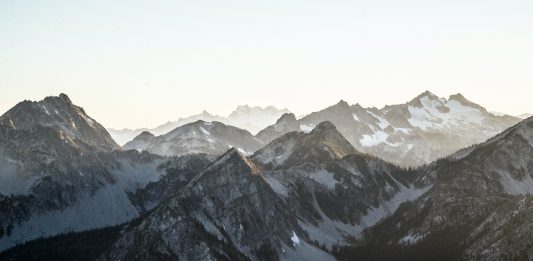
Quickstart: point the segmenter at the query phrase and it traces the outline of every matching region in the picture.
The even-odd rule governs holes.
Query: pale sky
[[[206,110],[214,114],[227,115],[239,104],[285,106],[298,115],[321,109],[343,99],[351,103],[380,107],[386,104],[404,103],[426,89],[445,97],[459,92],[490,110],[516,114],[533,112],[533,0],[395,1],[280,0],[260,1],[219,1],[213,0],[171,1],[63,1],[0,0],[0,114],[24,99],[39,100],[46,96],[66,93],[91,116],[107,127],[149,127]]]

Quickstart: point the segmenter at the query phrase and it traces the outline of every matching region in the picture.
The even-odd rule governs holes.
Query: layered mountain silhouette
[[[108,130],[116,141],[122,145],[130,141],[135,137],[145,131],[147,131],[156,135],[163,135],[173,130],[178,127],[201,120],[207,122],[211,122],[215,121],[247,130],[252,133],[256,133],[275,122],[282,114],[290,112],[286,109],[278,109],[272,106],[263,107],[244,105],[240,105],[227,117],[210,114],[209,112],[205,111],[199,114],[179,119],[176,121],[170,121],[153,129],[144,128],[138,129],[125,129],[119,130],[110,128]]]
[[[364,108],[357,104],[351,105],[343,101],[320,111],[309,114],[296,121],[290,117],[280,118],[276,124],[268,127],[256,136],[264,141],[268,142],[290,131],[309,131],[323,121],[331,121],[353,146],[362,152],[374,155],[401,166],[407,167],[420,166],[449,155],[462,148],[482,142],[519,122],[521,119],[510,116],[495,116],[482,107],[468,100],[460,94],[452,95],[448,99],[439,97],[427,91],[405,104],[386,106],[381,109],[373,108]]]
[[[205,122],[201,120],[190,123],[177,128],[166,134],[157,137],[148,132],[143,132],[133,140],[124,145],[124,149],[129,149],[144,150],[156,154],[164,156],[178,156],[186,154],[202,153],[214,155],[220,155],[229,149],[234,147],[239,149],[244,153],[250,154],[254,152],[262,146],[263,142],[255,137],[246,130],[224,124],[220,122]]]
[[[67,246],[64,254],[81,256],[89,251],[100,260],[438,260],[528,260],[533,258],[533,206],[533,118],[529,118],[509,128],[518,119],[506,116],[496,116],[458,94],[444,100],[426,91],[408,103],[377,109],[341,103],[298,119],[291,113],[283,114],[276,123],[253,135],[248,131],[219,122],[195,121],[178,127],[160,136],[144,131],[122,148],[113,141],[105,129],[63,94],[36,102],[24,101],[0,117],[0,252],[35,239],[41,239],[0,254],[0,260],[44,250],[48,244]],[[73,231],[80,242],[101,242],[87,245],[73,245],[68,236],[44,238]],[[99,240],[113,230],[113,237]],[[59,258],[58,251],[46,258]],[[427,164],[433,158],[440,158]]]
[[[515,116],[522,119],[526,119],[532,117],[533,115],[533,114],[529,113],[525,113],[517,116]]]
[[[329,121],[320,124],[309,134],[294,132],[277,139],[248,159],[233,147],[210,166],[193,178],[184,191],[162,205],[143,220],[133,226],[101,258],[106,260],[127,259],[137,260],[147,256],[172,259],[250,259],[268,260],[278,258],[292,260],[326,260],[334,258],[329,252],[335,244],[348,244],[350,239],[359,237],[363,229],[377,222],[379,218],[390,215],[401,203],[418,196],[424,191],[426,187],[415,185],[415,175],[383,161],[357,152]],[[286,156],[284,163],[271,165],[279,156],[274,151]],[[292,146],[280,149],[278,145],[287,143],[286,139],[291,139]]]

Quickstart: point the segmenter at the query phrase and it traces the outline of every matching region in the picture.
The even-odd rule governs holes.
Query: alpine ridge
[[[278,254],[285,259],[298,260],[333,260],[332,256],[309,244],[305,241],[296,219],[266,183],[259,168],[252,162],[244,157],[237,149],[230,149],[209,167],[192,180],[181,194],[164,203],[137,225],[132,227],[105,253],[101,256],[102,260],[126,259],[131,260],[143,260],[147,257],[162,259],[199,260],[214,259],[243,260],[265,260],[278,258]]]
[[[153,129],[149,129],[145,128],[132,130],[133,129],[124,129],[120,130],[112,129],[108,129],[114,139],[122,145],[126,143],[144,131],[148,131],[156,135],[162,135],[167,133],[178,127],[201,120],[207,122],[219,122],[246,130],[252,133],[256,133],[274,122],[283,114],[290,112],[286,109],[278,109],[272,106],[264,107],[243,105],[239,106],[227,117],[212,114],[204,110],[202,113],[184,118],[180,118],[176,121],[170,121]]]
[[[152,134],[148,132],[143,132],[132,141],[125,144],[124,149],[130,149],[145,150],[158,155],[167,156],[178,156],[186,154],[199,153],[203,153],[215,155],[220,155],[230,148],[235,147],[241,150],[245,153],[252,154],[264,144],[247,131],[242,129],[224,124],[220,122],[205,122],[200,120],[193,123],[186,124],[173,130],[166,134],[156,137]]]
[[[449,155],[460,149],[482,142],[519,122],[520,119],[510,116],[495,116],[482,107],[470,101],[460,94],[451,95],[448,99],[439,97],[428,91],[426,91],[404,104],[386,106],[380,109],[374,108],[364,108],[358,104],[352,105],[342,100],[336,104],[320,111],[309,114],[300,119],[295,123],[287,124],[283,121],[276,123],[256,135],[266,143],[290,131],[301,131],[308,132],[321,122],[326,121],[332,122],[343,136],[358,150],[365,153],[371,154],[404,167],[413,167],[420,166]]]

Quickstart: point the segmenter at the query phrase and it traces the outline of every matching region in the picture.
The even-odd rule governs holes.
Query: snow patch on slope
[[[454,100],[444,101],[446,100],[433,100],[426,96],[419,99],[422,105],[421,108],[413,106],[408,106],[408,110],[411,116],[408,120],[410,124],[423,130],[446,128],[450,128],[458,124],[470,123],[473,124],[482,124],[483,115],[479,109],[463,105],[461,102]]]
[[[280,260],[295,261],[301,260],[312,261],[332,261],[336,260],[335,258],[322,250],[312,245],[311,245],[304,241],[301,241],[300,245],[290,247],[282,243],[282,248],[283,250],[279,257],[280,257]]]
[[[47,108],[43,105],[41,105],[41,106],[43,110],[47,115],[51,115]]]
[[[157,180],[165,173],[156,169],[163,161],[157,160],[149,164],[141,164],[137,165],[127,160],[121,160],[121,168],[111,171],[115,180],[113,184],[105,184],[93,193],[82,191],[76,195],[77,199],[75,203],[60,210],[53,210],[40,213],[36,212],[27,220],[15,225],[11,236],[0,238],[0,251],[21,243],[41,237],[53,236],[59,234],[82,231],[116,225],[127,222],[139,216],[137,208],[130,202],[128,193],[145,186],[149,183]],[[34,184],[31,179],[42,178],[38,175],[37,177],[27,178],[23,184]],[[84,175],[80,171],[79,175]]]
[[[282,164],[292,155],[293,149],[297,142],[293,139],[289,139],[282,144],[271,149],[265,149],[261,151],[261,154],[257,155],[257,160],[263,164],[267,164],[271,163],[277,166]]]
[[[274,192],[280,195],[284,198],[287,198],[288,196],[288,187],[284,184],[278,179],[273,175],[266,175],[265,178],[265,180]]]
[[[313,125],[307,125],[304,124],[300,125],[301,132],[302,130],[305,133],[309,133],[316,127]]]
[[[334,174],[324,169],[321,169],[316,171],[308,173],[307,174],[310,179],[322,185],[323,185],[330,190],[335,189],[335,185],[339,182],[338,181],[334,179]]]
[[[78,114],[92,127],[94,127],[95,122],[89,117],[82,113]]]
[[[525,177],[521,180],[517,180],[510,176],[508,173],[500,171],[495,171],[499,174],[500,178],[500,181],[506,193],[513,195],[526,194],[533,194],[533,180],[530,175],[525,175]]]
[[[407,234],[407,235],[400,239],[399,242],[401,244],[405,244],[409,245],[414,244],[423,239],[425,237],[421,235],[419,235]]]
[[[371,135],[363,135],[363,137],[360,141],[361,145],[365,147],[368,147],[375,146],[381,143],[384,143],[392,147],[396,147],[402,144],[392,143],[388,142],[387,140],[389,136],[390,135],[383,131],[378,131]]]
[[[377,125],[383,130],[389,126],[390,126],[390,123],[385,119],[371,112],[368,112],[376,119],[378,120]]]
[[[11,237],[0,237],[0,252],[15,245],[20,244],[33,239],[71,232],[76,232],[121,224],[131,220],[139,215],[138,210],[131,203],[126,193],[122,190],[118,184],[105,186],[96,191],[93,195],[85,194],[73,205],[61,210],[57,210],[35,215],[28,220],[15,225]]]
[[[412,201],[418,198],[426,192],[431,188],[430,186],[423,188],[418,189],[411,187],[407,187],[400,185],[401,190],[394,195],[391,199],[386,201],[382,201],[380,205],[376,207],[372,207],[367,213],[361,220],[360,224],[366,227],[370,227],[374,225],[380,221],[385,217],[389,216],[395,212],[401,204],[405,202]]]
[[[294,246],[300,245],[301,241],[300,243],[300,240],[294,231],[292,231],[292,235],[293,234],[291,238],[291,242],[292,241]]]
[[[36,175],[26,177],[20,173],[24,173],[22,170],[22,163],[11,159],[5,156],[0,156],[0,194],[7,195],[27,195],[30,190],[32,185],[41,177]]]

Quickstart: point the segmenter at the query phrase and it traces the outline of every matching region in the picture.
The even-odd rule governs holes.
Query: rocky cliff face
[[[48,97],[41,101],[36,102],[28,101],[24,101],[18,104],[0,117],[0,125],[8,127],[17,130],[32,129],[42,127],[48,127],[53,129],[59,133],[65,139],[73,143],[80,141],[92,146],[104,149],[120,149],[119,145],[115,143],[104,127],[86,114],[83,108],[74,105],[68,96],[63,93],[56,97],[52,96]]]

